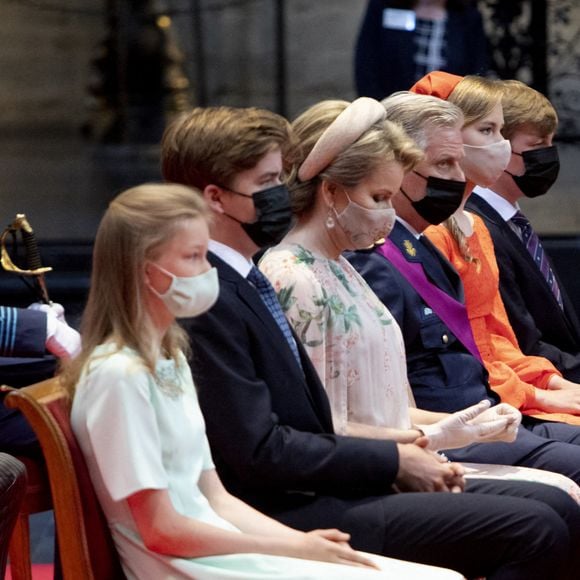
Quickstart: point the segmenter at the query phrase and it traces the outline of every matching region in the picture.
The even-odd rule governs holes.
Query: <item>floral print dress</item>
[[[404,344],[399,326],[388,310],[346,259],[340,257],[336,260],[327,259],[297,244],[282,244],[267,252],[260,262],[260,268],[272,283],[284,311],[310,356],[330,399],[336,433],[345,434],[348,421],[370,425],[406,429],[411,427],[408,408],[412,398],[406,372]]]

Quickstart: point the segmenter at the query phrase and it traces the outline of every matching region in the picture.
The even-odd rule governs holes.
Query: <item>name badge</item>
[[[416,18],[414,10],[408,10],[389,8],[383,9],[383,23],[382,21],[383,28],[395,30],[399,30],[414,31],[416,24]]]

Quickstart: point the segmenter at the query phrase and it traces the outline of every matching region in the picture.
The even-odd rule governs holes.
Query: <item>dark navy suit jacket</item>
[[[402,329],[406,351],[408,376],[418,407],[432,411],[453,412],[488,398],[493,402],[497,402],[497,396],[489,388],[485,368],[476,358],[472,356],[441,319],[429,307],[413,287],[385,257],[373,250],[366,250],[345,255],[351,262],[394,316]],[[425,246],[398,221],[389,239],[399,248],[406,261],[421,264],[428,280],[458,301],[463,302],[463,287],[459,276],[453,267],[427,239]]]
[[[387,0],[370,0],[360,30],[355,53],[355,67],[356,87],[359,95],[372,97],[380,100],[399,90],[408,90],[415,83],[414,44],[414,31],[385,29],[382,24],[383,10],[394,4]],[[447,25],[447,64],[443,70],[462,76],[469,74],[486,74],[488,67],[488,46],[484,32],[480,13],[474,8],[467,8],[462,11],[449,11]]]
[[[0,306],[0,383],[15,387],[23,387],[48,378],[55,373],[56,359],[45,352],[46,332],[46,313],[36,311]],[[18,411],[9,409],[2,402],[3,396],[0,396],[0,450],[15,454],[34,454],[40,452],[35,436],[25,419]]]
[[[494,243],[496,258],[500,273],[500,291],[510,321],[522,350],[525,354],[544,357],[551,361],[562,373],[564,377],[574,382],[580,382],[580,323],[563,285],[559,279],[564,307],[563,311],[543,276],[524,245],[501,216],[481,197],[475,194],[468,199],[467,208],[482,217],[489,230]]]
[[[217,302],[207,314],[183,322],[192,340],[192,369],[216,467],[230,492],[285,523],[304,529],[337,525],[349,508],[376,496],[390,494],[398,469],[398,453],[394,442],[334,435],[329,401],[311,362],[297,339],[303,370],[298,365],[281,331],[251,284],[217,256],[209,253],[209,261],[219,270],[220,294]],[[369,520],[351,521],[349,532],[357,536],[357,545],[364,549],[381,551],[380,540],[384,526],[383,507],[376,506]],[[378,533],[367,533],[372,528]]]
[[[46,337],[46,314],[42,312],[17,308],[0,306],[0,383],[16,387],[25,386],[50,377],[54,372],[56,364],[55,358],[47,354],[45,349]]]

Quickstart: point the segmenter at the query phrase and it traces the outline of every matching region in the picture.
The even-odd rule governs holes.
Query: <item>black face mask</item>
[[[546,193],[556,180],[559,173],[560,164],[556,145],[543,148],[525,151],[522,153],[513,152],[514,155],[519,155],[523,158],[525,169],[525,173],[519,177],[506,171],[511,176],[515,183],[525,196],[532,198],[540,196]]]
[[[250,238],[258,247],[262,248],[277,244],[290,229],[292,216],[289,191],[285,185],[278,185],[256,192],[252,195],[245,194],[226,188],[230,192],[247,197],[251,197],[256,211],[256,221],[249,223],[242,222],[229,214],[225,214],[241,224],[243,228]]]
[[[425,197],[417,201],[412,201],[402,188],[401,191],[410,202],[417,213],[430,224],[437,225],[441,223],[451,216],[459,207],[462,203],[466,182],[445,179],[432,176],[426,177],[416,172],[413,172],[427,181]]]

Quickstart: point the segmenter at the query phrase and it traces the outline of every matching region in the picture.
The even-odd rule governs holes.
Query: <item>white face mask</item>
[[[161,294],[149,285],[150,289],[161,299],[169,311],[177,318],[186,318],[198,316],[211,308],[217,300],[219,293],[219,285],[217,271],[215,267],[202,274],[189,277],[179,277],[169,272],[157,264],[151,263],[159,270],[173,279],[166,293]]]
[[[473,146],[464,144],[464,149],[465,155],[461,162],[461,165],[467,179],[479,186],[485,187],[489,187],[494,184],[506,168],[510,160],[511,150],[510,141],[503,139],[499,141],[485,146]]]
[[[394,225],[396,216],[395,210],[391,207],[387,208],[368,209],[350,200],[350,197],[345,193],[349,202],[340,215],[333,206],[333,210],[340,226],[348,237],[352,246],[350,249],[363,249],[370,246],[380,239],[388,237]]]

